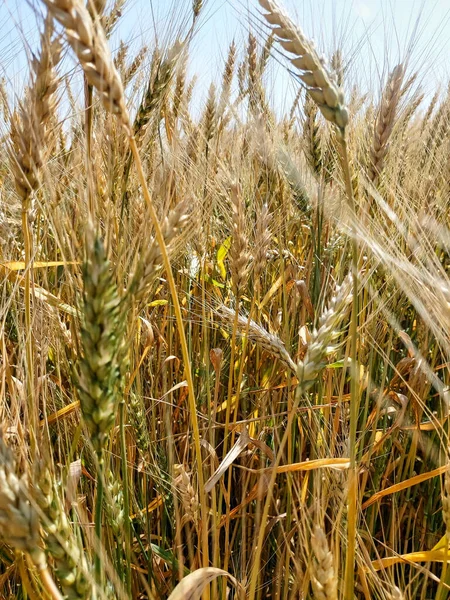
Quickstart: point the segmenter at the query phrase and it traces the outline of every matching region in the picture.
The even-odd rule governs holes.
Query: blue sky
[[[445,88],[450,77],[450,0],[285,0],[284,5],[309,36],[314,38],[320,50],[328,55],[337,47],[343,47],[345,59],[351,64],[352,75],[363,90],[369,89],[376,91],[383,74],[406,56],[410,48],[410,69],[427,73],[423,83],[428,94],[438,86]],[[249,29],[262,29],[257,0],[205,0],[202,18],[191,48],[189,72],[198,74],[197,97],[205,97],[210,81],[219,79],[229,43],[234,38],[239,46],[244,47]],[[129,42],[136,51],[144,42],[151,50],[157,36],[163,45],[169,39],[174,40],[190,20],[191,0],[128,0],[121,24],[111,41],[114,50],[121,38]],[[5,77],[13,90],[20,90],[27,76],[26,47],[35,48],[37,36],[36,16],[29,4],[43,11],[40,0],[0,0],[0,77]],[[278,103],[291,96],[294,83],[275,62],[269,75]]]

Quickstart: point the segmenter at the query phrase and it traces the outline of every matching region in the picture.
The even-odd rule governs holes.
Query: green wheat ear
[[[107,437],[114,423],[120,378],[119,357],[122,341],[123,327],[120,320],[121,310],[121,301],[110,268],[103,244],[100,238],[96,237],[92,240],[90,251],[83,269],[83,282],[84,286],[81,336],[82,356],[78,363],[77,384],[83,418],[91,436],[91,440],[96,452],[100,455]]]

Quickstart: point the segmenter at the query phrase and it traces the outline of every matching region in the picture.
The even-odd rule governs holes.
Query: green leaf
[[[213,285],[216,287],[223,288],[225,287],[224,284],[223,284],[212,278],[209,274],[205,273],[203,277],[204,281]]]
[[[159,299],[161,300],[155,300],[149,303],[148,306],[151,307],[166,305],[168,304],[168,300],[164,299]]]
[[[344,367],[345,361],[344,359],[338,361],[327,365],[326,368],[329,369],[335,369]]]
[[[221,276],[225,281],[226,277],[226,271],[224,263],[224,259],[225,259],[229,251],[231,246],[232,240],[231,236],[225,239],[225,240],[219,248],[217,252],[217,257],[216,255],[218,269],[219,269]]]
[[[177,559],[174,555],[172,551],[166,550],[155,544],[151,543],[151,548],[154,554],[156,555],[173,568],[175,571],[178,570],[178,566],[179,564]],[[183,572],[185,576],[190,575],[190,570],[183,566]]]

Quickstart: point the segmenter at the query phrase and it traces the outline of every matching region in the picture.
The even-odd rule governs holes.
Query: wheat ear
[[[43,163],[42,151],[46,137],[46,130],[48,122],[55,112],[55,92],[58,84],[55,72],[55,67],[60,60],[61,47],[59,41],[51,39],[53,31],[52,19],[47,18],[41,40],[41,50],[39,56],[34,56],[32,60],[32,77],[31,82],[25,93],[25,101],[19,105],[19,110],[12,116],[11,129],[11,137],[13,144],[11,151],[12,165],[15,178],[16,191],[24,204],[24,208],[29,208],[30,195],[39,187],[39,172]]]
[[[251,256],[248,250],[247,238],[245,232],[245,220],[244,201],[240,187],[236,182],[231,185],[230,195],[232,210],[233,225],[232,232],[232,245],[230,251],[230,267],[234,293],[238,297],[245,285],[249,270],[249,265]]]
[[[63,600],[59,591],[48,570],[46,558],[41,537],[39,516],[34,503],[30,501],[30,489],[26,476],[19,477],[16,473],[16,465],[13,454],[4,441],[3,433],[0,429],[0,538],[20,552],[27,553],[39,571],[43,584],[53,600]]]
[[[260,5],[269,12],[263,15],[272,28],[273,33],[284,50],[297,56],[289,60],[299,72],[299,77],[305,85],[309,94],[317,104],[325,119],[335,124],[343,134],[348,123],[348,111],[344,103],[343,94],[327,66],[324,58],[319,56],[311,41],[307,39],[302,31],[279,6],[274,0],[259,0]]]
[[[128,132],[131,132],[129,115],[125,103],[122,82],[113,62],[109,49],[104,30],[101,26],[99,19],[92,19],[86,6],[81,0],[42,0],[56,20],[58,20],[65,29],[68,41],[75,53],[84,71],[88,84],[95,88],[99,94],[101,102],[107,111],[117,115]]]
[[[374,128],[374,134],[373,145],[371,149],[371,163],[369,171],[369,177],[372,182],[376,184],[383,169],[386,155],[389,147],[388,143],[394,127],[398,106],[402,93],[402,84],[404,77],[404,66],[400,63],[390,74],[384,90]]]
[[[303,360],[298,362],[296,371],[300,384],[304,390],[311,386],[325,365],[324,361],[327,355],[335,349],[331,345],[334,339],[340,334],[339,327],[346,314],[353,299],[352,290],[352,276],[348,276],[341,286],[337,286],[335,293],[328,307],[319,319],[319,328],[313,332],[311,341],[308,346],[306,354]]]
[[[296,373],[296,366],[289,354],[283,342],[276,336],[272,334],[252,320],[248,321],[246,317],[239,315],[237,321],[237,325],[240,331],[244,332],[248,330],[248,338],[270,354],[275,357],[291,371]],[[219,317],[229,322],[233,322],[235,318],[235,312],[227,307],[221,306],[217,312]]]
[[[155,238],[152,238],[147,249],[144,253],[143,257],[138,264],[129,287],[129,292],[135,296],[138,301],[143,300],[149,287],[154,280],[159,269],[163,266],[163,262],[160,248]],[[189,201],[182,201],[172,209],[164,220],[161,226],[164,241],[169,252],[171,251],[171,246],[175,243],[178,236],[185,227],[189,219]]]
[[[75,536],[64,509],[63,501],[60,495],[60,488],[56,482],[52,473],[48,468],[43,468],[38,478],[36,493],[36,501],[43,514],[42,525],[45,535],[45,546],[46,550],[54,560],[55,572],[65,597],[69,600],[84,600],[91,597],[91,586],[86,576],[88,566],[85,555]]]
[[[185,512],[183,519],[191,520],[198,528],[199,520],[199,505],[198,496],[191,482],[191,474],[186,469],[183,464],[174,464],[174,475],[173,484],[180,494],[183,508]]]
[[[315,175],[320,175],[323,163],[322,152],[319,133],[319,125],[317,119],[317,107],[309,95],[307,95],[304,106],[305,117],[303,127],[303,135],[306,143],[305,146],[305,155]]]
[[[338,596],[337,583],[337,578],[334,569],[334,564],[333,555],[329,549],[325,533],[320,526],[315,525],[313,533],[311,537],[311,544],[314,555],[313,566],[313,573],[311,581],[315,600],[337,600]]]
[[[168,51],[163,58],[156,49],[153,57],[151,74],[147,88],[138,109],[133,125],[134,134],[136,135],[142,132],[152,117],[156,109],[161,106],[167,94],[175,72],[176,65],[182,53],[183,44],[178,40]]]
[[[115,283],[112,278],[104,247],[99,237],[89,240],[90,253],[83,269],[84,295],[83,308],[83,321],[81,335],[83,356],[79,361],[79,373],[77,379],[77,385],[80,398],[80,405],[84,421],[89,431],[94,449],[101,456],[109,432],[115,421],[117,401],[117,383],[119,379],[119,351],[121,347],[120,302]]]

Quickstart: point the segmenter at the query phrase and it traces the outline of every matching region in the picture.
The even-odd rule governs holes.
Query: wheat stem
[[[357,506],[357,488],[356,447],[357,425],[359,410],[359,372],[357,364],[358,328],[358,253],[356,226],[356,212],[346,139],[343,135],[340,140],[341,152],[341,158],[347,197],[352,217],[352,237],[351,241],[352,253],[353,299],[350,329],[351,351],[351,366],[352,370],[350,396],[350,424],[349,441],[350,463],[348,487],[347,526],[347,548],[345,574],[345,593],[344,597],[348,600],[353,600],[354,594],[355,570],[354,570],[356,546]]]
[[[49,572],[48,567],[43,568],[45,569],[40,570],[40,574],[41,580],[45,588],[50,595],[53,600],[64,600],[55,583]]]
[[[130,135],[129,143],[135,162],[144,197],[155,231],[155,236],[161,251],[162,261],[164,265],[172,299],[177,323],[188,388],[188,397],[190,417],[192,426],[195,452],[198,470],[198,483],[200,498],[202,527],[203,567],[209,566],[208,550],[208,513],[206,497],[204,490],[204,477],[202,467],[201,447],[194,384],[190,364],[189,352],[178,295],[170,261],[160,224],[149,192],[135,138]]]
[[[125,582],[128,595],[131,599],[131,528],[129,514],[130,516],[129,484],[127,454],[127,450],[125,430],[126,421],[125,420],[125,401],[123,396],[119,404],[119,416],[120,438],[122,472],[123,494],[124,522],[126,571],[125,572]]]
[[[103,589],[103,581],[104,577],[103,573],[101,553],[102,527],[102,511],[104,491],[104,460],[102,455],[98,453],[97,480],[95,512],[95,534],[97,545],[94,561],[94,575],[96,584],[99,590]]]

